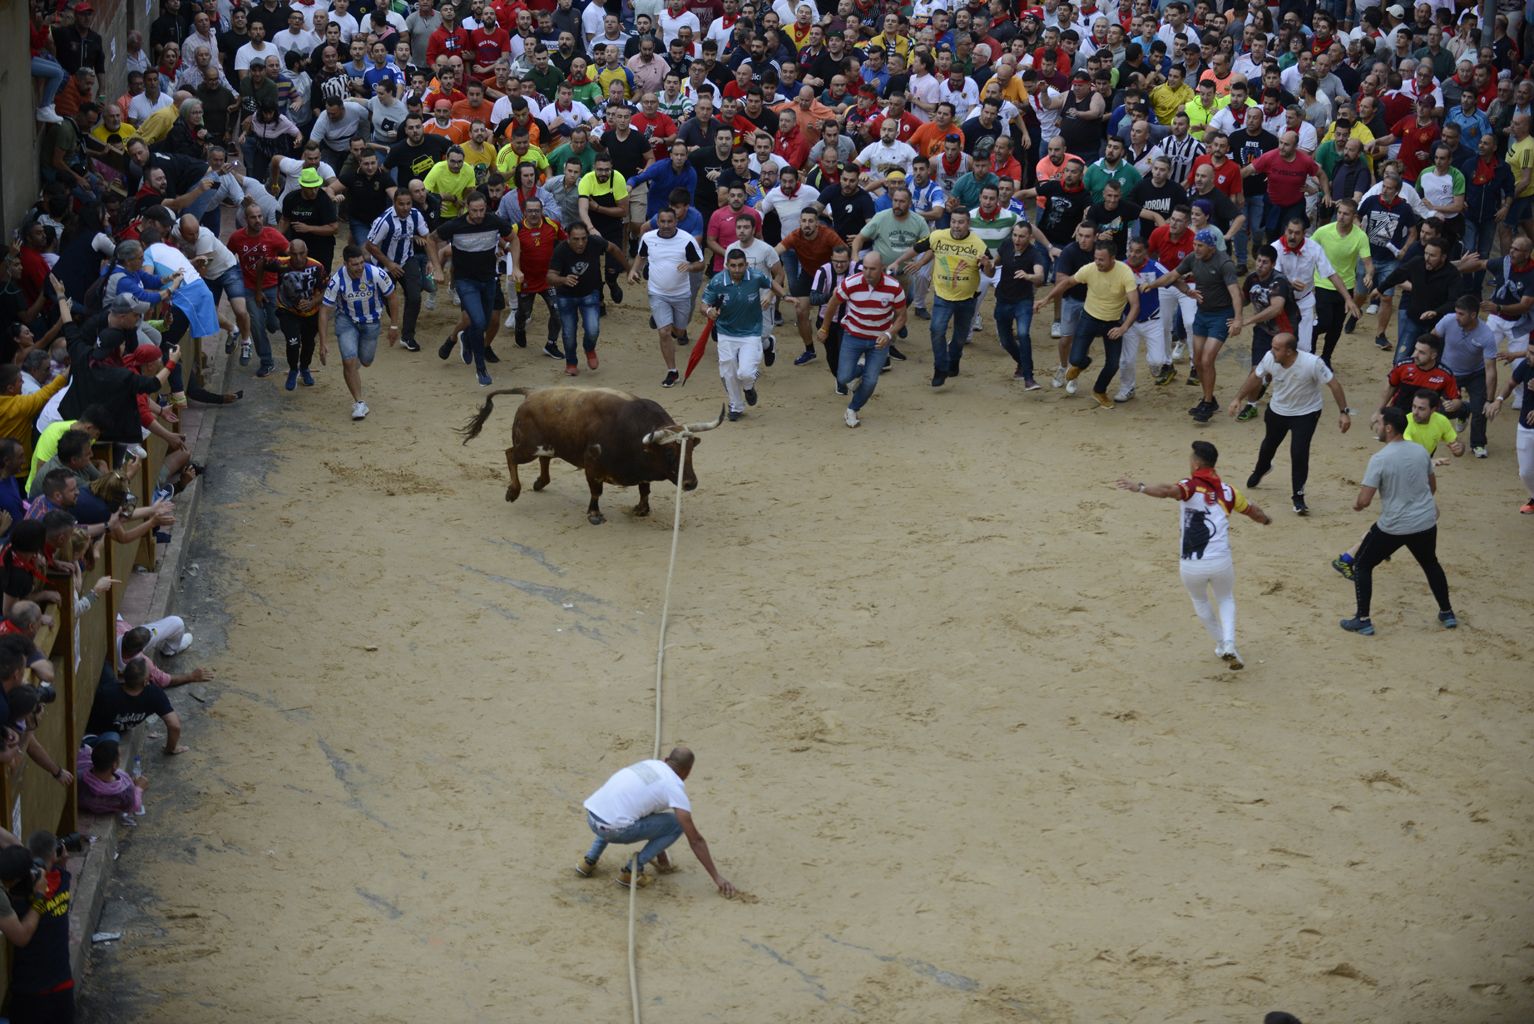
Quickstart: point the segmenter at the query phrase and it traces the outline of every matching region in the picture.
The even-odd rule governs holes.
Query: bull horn
[[[643,436],[641,443],[645,445],[657,444],[657,445],[669,443],[676,438],[676,432],[670,428],[658,428],[658,429],[648,433]]]
[[[711,430],[720,426],[724,419],[726,409],[723,404],[719,414],[714,421],[689,424],[683,425],[683,431],[689,433],[699,433]]]

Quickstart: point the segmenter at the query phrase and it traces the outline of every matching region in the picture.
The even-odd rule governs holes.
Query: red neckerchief
[[[1497,168],[1501,161],[1496,159],[1488,160],[1478,159],[1471,178],[1472,184],[1479,186],[1487,184],[1494,176]]]
[[[785,198],[791,199],[795,197],[802,185],[796,185],[795,189],[791,192],[782,186],[780,184],[779,188]]]
[[[1287,239],[1287,235],[1280,235],[1280,242],[1284,250],[1292,255],[1298,254],[1303,250],[1304,244],[1304,239],[1298,248],[1291,248]]]
[[[1526,273],[1534,269],[1534,259],[1531,259],[1529,263],[1519,266],[1516,265],[1512,267],[1512,272],[1517,273]]]
[[[1211,468],[1202,467],[1193,471],[1189,479],[1196,493],[1203,493],[1207,504],[1219,503],[1229,511],[1229,506],[1225,500],[1223,483],[1219,477]]]
[[[951,175],[956,175],[961,164],[963,155],[961,151],[960,155],[950,164],[949,158],[945,151],[941,158],[941,162],[944,170]]]
[[[15,553],[12,546],[8,544],[0,551],[0,559],[5,565],[25,568],[34,578],[38,582],[46,585],[48,581],[45,572],[39,569],[35,560],[39,556]],[[45,545],[45,553],[43,557],[48,558]]]

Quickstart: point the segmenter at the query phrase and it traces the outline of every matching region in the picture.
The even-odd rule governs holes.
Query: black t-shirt
[[[839,184],[822,190],[818,198],[834,231],[844,239],[851,239],[858,235],[875,214],[874,204],[871,196],[859,189],[855,190],[850,196],[845,194]]]
[[[168,697],[160,687],[147,683],[137,695],[129,695],[112,671],[109,660],[103,667],[101,677],[88,720],[87,734],[99,734],[111,731],[126,733],[153,715],[163,718],[174,711]]]
[[[514,225],[495,214],[486,214],[479,224],[471,224],[465,216],[452,219],[438,226],[434,231],[438,238],[452,245],[454,276],[461,279],[482,281],[493,280],[497,277],[496,263],[500,239],[513,233]]]
[[[69,926],[72,880],[71,873],[60,864],[48,872],[46,894],[22,901],[19,906],[13,898],[12,906],[20,917],[28,911],[33,901],[41,902],[43,906],[35,933],[26,946],[14,947],[11,986],[13,992],[31,995],[55,992],[72,980],[72,973],[70,961]]]
[[[329,268],[334,255],[335,235],[299,234],[292,229],[291,224],[303,224],[311,226],[326,226],[338,223],[338,213],[335,201],[324,189],[317,189],[313,198],[305,197],[303,189],[296,189],[287,195],[282,204],[282,215],[291,223],[287,235],[290,240],[301,238],[307,245],[311,257]]]
[[[697,174],[697,186],[695,190],[694,204],[701,214],[706,225],[710,216],[718,207],[718,179],[729,166],[730,158],[727,154],[723,159],[718,156],[712,144],[708,144],[689,155],[688,162]],[[720,172],[714,178],[710,178],[711,172]]]
[[[996,290],[998,300],[1012,302],[1033,299],[1035,287],[1033,281],[1015,278],[1016,271],[1036,272],[1040,266],[1036,250],[1030,242],[1020,251],[1014,248],[1011,237],[1003,241],[995,254],[995,259],[1000,275]]]
[[[1083,250],[1076,242],[1072,241],[1062,248],[1055,267],[1057,278],[1071,276],[1094,260],[1091,251]],[[1075,285],[1066,292],[1064,297],[1084,301],[1088,295],[1086,285]]]
[[[604,134],[601,144],[612,160],[615,173],[627,179],[636,175],[648,164],[652,144],[642,132],[631,129],[627,139],[619,140],[614,132],[608,132]]]
[[[1243,167],[1251,163],[1263,154],[1278,148],[1278,140],[1274,135],[1264,130],[1259,130],[1258,135],[1252,136],[1243,129],[1230,134],[1229,139],[1231,152],[1230,157]],[[1264,174],[1255,173],[1243,179],[1244,196],[1264,195],[1267,189],[1267,180]]]
[[[1256,338],[1270,340],[1276,333],[1295,333],[1301,316],[1291,283],[1284,276],[1275,271],[1267,280],[1260,279],[1256,272],[1249,273],[1242,284],[1245,297],[1253,316],[1259,315],[1276,302],[1283,304],[1284,310],[1272,319],[1251,325]]]
[[[355,170],[340,179],[346,188],[349,218],[370,224],[391,207],[392,202],[386,190],[394,184],[387,173],[381,170],[370,178]]]
[[[1059,180],[1051,180],[1040,185],[1037,192],[1045,201],[1045,205],[1039,216],[1038,227],[1053,246],[1062,248],[1071,243],[1075,230],[1092,204],[1091,192],[1081,185],[1074,191],[1067,191]]]
[[[963,145],[964,152],[973,156],[980,141],[990,140],[994,146],[994,140],[1002,135],[1009,134],[1006,123],[998,116],[988,129],[982,123],[978,114],[962,123]]]
[[[412,145],[407,141],[401,141],[390,149],[385,162],[385,168],[395,173],[395,183],[401,187],[408,187],[411,178],[423,178],[437,162],[444,159],[451,144],[444,136],[424,135],[419,145]]]
[[[1113,211],[1109,211],[1103,203],[1097,203],[1089,207],[1087,218],[1097,225],[1100,233],[1104,231],[1112,232],[1116,258],[1121,261],[1125,259],[1130,231],[1138,220],[1141,210],[1137,204],[1121,199],[1118,205]]]
[[[830,85],[831,79],[837,75],[848,76],[850,65],[850,59],[845,52],[841,58],[833,57],[829,51],[824,51],[814,59],[809,68],[809,75],[822,81],[823,85],[819,91],[823,91]]]
[[[1187,198],[1185,189],[1170,179],[1162,186],[1156,186],[1150,177],[1144,177],[1124,198],[1139,206],[1142,212],[1148,210],[1159,215],[1164,219],[1169,219],[1173,207],[1186,202]],[[1153,226],[1148,223],[1144,225],[1146,237]]]
[[[597,291],[602,284],[601,262],[607,243],[599,238],[589,238],[584,252],[576,254],[567,241],[562,241],[556,245],[551,256],[550,271],[556,275],[578,277],[577,284],[573,286],[555,285],[556,295],[564,297],[584,297]]]

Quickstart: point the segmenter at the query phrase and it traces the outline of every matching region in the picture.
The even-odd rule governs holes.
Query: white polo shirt
[[[1334,376],[1321,357],[1311,353],[1297,352],[1294,363],[1286,368],[1277,362],[1270,350],[1254,369],[1258,375],[1270,378],[1269,406],[1274,414],[1285,416],[1301,416],[1321,411],[1324,405],[1324,390]]]

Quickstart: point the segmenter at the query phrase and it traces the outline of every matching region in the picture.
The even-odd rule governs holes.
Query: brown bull
[[[649,515],[650,482],[678,479],[678,459],[686,459],[682,471],[683,490],[692,491],[698,484],[692,468],[692,451],[700,441],[695,437],[674,441],[681,431],[696,433],[718,427],[725,413],[711,423],[680,425],[656,402],[607,388],[552,387],[541,389],[514,388],[490,392],[476,416],[460,430],[466,444],[478,435],[493,410],[493,398],[507,393],[526,397],[514,416],[511,447],[505,449],[510,478],[505,500],[513,503],[522,492],[517,466],[538,458],[541,470],[532,488],[539,492],[550,482],[549,461],[556,457],[585,470],[591,494],[587,520],[594,525],[606,521],[598,506],[604,484],[639,488],[639,502],[632,512],[638,516]]]

